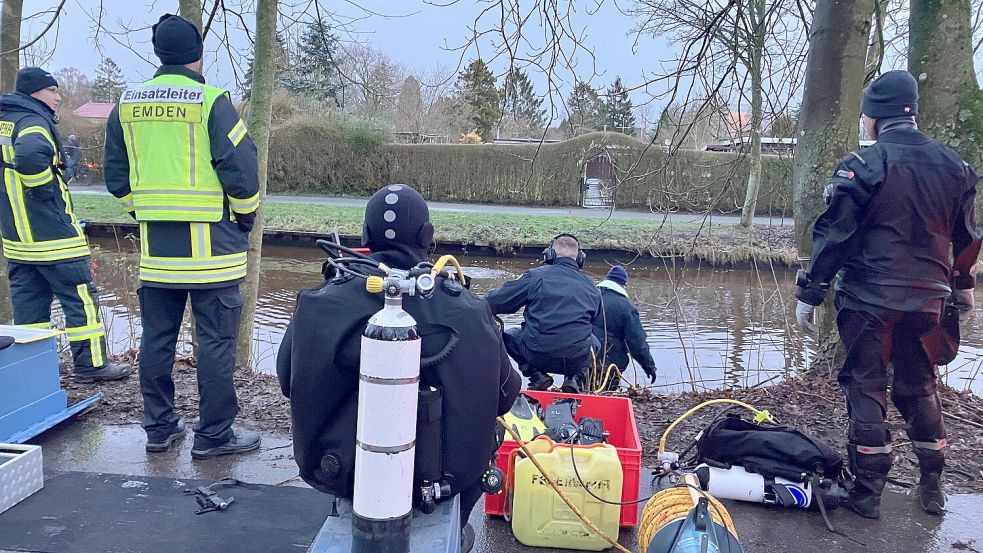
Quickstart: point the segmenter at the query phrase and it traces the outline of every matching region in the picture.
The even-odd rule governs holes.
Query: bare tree
[[[59,84],[59,90],[63,98],[63,106],[71,108],[77,107],[91,100],[93,91],[91,82],[88,77],[76,68],[72,67],[65,67],[55,72],[54,74]]]
[[[260,201],[254,226],[249,238],[248,270],[244,285],[244,302],[238,337],[237,356],[239,366],[252,366],[252,335],[259,288],[268,168],[268,161],[276,60],[278,48],[277,36],[277,0],[258,0],[256,15],[256,36],[248,127],[257,147],[259,163]]]
[[[709,35],[711,51],[706,61],[691,70],[706,75],[716,67],[737,65],[738,69],[733,87],[738,93],[737,123],[733,133],[743,139],[745,134],[750,135],[748,154],[750,168],[741,219],[743,227],[752,224],[761,182],[761,138],[765,120],[766,86],[774,90],[779,83],[797,77],[800,68],[796,58],[800,56],[805,43],[795,38],[802,30],[793,10],[795,2],[788,0],[718,0],[710,2],[699,0],[637,0],[630,13],[641,20],[636,31],[670,39],[678,44],[690,42],[699,37]],[[751,115],[746,125],[740,104],[749,100]],[[718,17],[721,12],[725,14],[722,20]]]
[[[793,173],[793,186],[796,235],[800,259],[809,260],[812,252],[812,232],[816,221],[825,208],[822,193],[837,165],[848,152],[858,147],[858,124],[863,86],[866,46],[871,26],[872,0],[818,0],[811,26],[810,43],[803,96],[798,121],[798,141],[795,153]],[[820,350],[830,354],[836,346],[835,310],[826,302],[819,314]]]

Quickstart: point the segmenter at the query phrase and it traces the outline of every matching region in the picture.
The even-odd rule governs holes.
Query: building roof
[[[73,113],[81,117],[93,119],[107,119],[116,105],[115,103],[88,102],[74,110]]]

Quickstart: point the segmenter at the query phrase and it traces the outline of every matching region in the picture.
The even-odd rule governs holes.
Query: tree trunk
[[[858,148],[858,126],[864,78],[865,51],[870,31],[874,5],[872,0],[818,0],[810,32],[810,42],[803,95],[798,122],[798,136],[793,165],[793,202],[797,245],[800,259],[808,260],[812,253],[812,233],[815,222],[824,209],[823,191],[838,164],[849,152]],[[830,297],[819,311],[819,358],[827,361],[810,368],[811,371],[825,371],[836,365],[833,353],[838,342],[832,301]]]
[[[751,142],[749,154],[749,173],[745,203],[742,210],[740,224],[744,227],[752,227],[761,181],[762,163],[761,140],[763,121],[762,64],[764,51],[765,29],[764,21],[765,13],[765,0],[752,0],[750,14],[752,26],[752,43],[749,49],[751,81],[752,85],[751,98],[752,115],[751,120]]]
[[[200,31],[202,28],[202,4],[201,0],[179,0],[179,14],[183,17],[191,21]]]
[[[875,0],[873,27],[865,58],[865,76],[866,74],[865,86],[877,76],[883,63],[885,43],[884,30],[890,0]]]
[[[252,366],[252,334],[259,288],[264,220],[264,207],[267,187],[268,157],[277,48],[276,34],[277,0],[258,0],[256,19],[256,36],[252,84],[248,120],[249,131],[257,146],[259,163],[260,201],[254,227],[249,237],[248,270],[243,288],[244,302],[238,338],[237,355],[240,366]]]
[[[179,0],[179,14],[193,23],[200,31],[202,27],[202,9],[201,0]],[[201,359],[200,350],[200,343],[198,339],[196,324],[196,320],[192,309],[187,309],[187,315],[190,327],[190,337],[193,356],[196,364]]]
[[[970,0],[912,0],[909,23],[909,71],[916,76],[920,84],[919,125],[925,132],[956,149],[979,172],[983,167],[983,94],[977,81],[974,67]],[[983,206],[983,196],[977,195],[977,213]]]
[[[21,24],[23,0],[3,0],[0,15],[0,60],[0,93],[9,93],[14,91],[16,74],[19,67],[19,52],[21,32]],[[9,281],[7,279],[7,259],[0,254],[0,299],[0,322],[12,322],[12,305],[10,301]]]
[[[2,0],[2,16],[0,16],[0,53],[0,92],[5,93],[13,92],[15,87],[15,77],[19,67],[19,52],[21,33],[21,24],[23,0]]]

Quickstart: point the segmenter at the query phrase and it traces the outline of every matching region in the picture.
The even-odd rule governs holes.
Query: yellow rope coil
[[[638,529],[638,537],[642,552],[646,551],[649,544],[657,533],[665,526],[677,520],[684,519],[695,505],[694,496],[688,487],[674,487],[659,492],[648,501],[642,513]],[[724,506],[715,498],[707,494],[702,495],[708,499],[710,505],[709,510],[713,519],[719,524],[723,525],[736,539],[737,535],[732,519]]]

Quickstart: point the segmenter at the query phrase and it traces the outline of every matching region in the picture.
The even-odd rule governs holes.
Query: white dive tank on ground
[[[772,481],[767,481],[762,475],[748,472],[741,466],[734,466],[728,469],[699,465],[695,471],[702,489],[718,499],[728,499],[751,502],[782,505],[788,507],[809,508],[813,499],[812,486],[808,483],[790,481],[777,477]]]
[[[363,334],[361,348],[353,511],[353,553],[407,553],[409,549],[409,528],[412,511],[412,480],[414,465],[421,344],[414,319],[402,309],[401,295],[397,287],[386,287],[385,307],[371,318]]]

